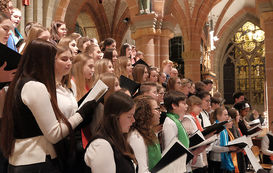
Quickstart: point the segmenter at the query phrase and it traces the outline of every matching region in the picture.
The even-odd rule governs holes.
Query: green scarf
[[[167,113],[167,117],[168,117],[175,122],[176,125],[178,130],[178,140],[187,148],[189,148],[189,138],[184,128],[179,120],[179,115],[171,113]]]
[[[160,161],[161,157],[161,151],[159,142],[157,143],[156,143],[152,145],[148,145],[148,162],[149,170],[150,170]]]

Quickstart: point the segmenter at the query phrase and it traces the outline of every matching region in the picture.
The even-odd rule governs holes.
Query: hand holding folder
[[[94,100],[97,102],[99,101],[108,90],[108,86],[100,80],[98,80],[94,87],[90,90],[89,89],[88,93],[83,96],[78,102],[79,109],[80,108],[81,108],[83,104],[89,101]]]
[[[5,82],[10,82],[13,78],[16,71],[16,69],[19,63],[21,56],[20,54],[9,48],[7,46],[0,43],[0,53],[1,51],[0,60],[0,89],[6,85]]]

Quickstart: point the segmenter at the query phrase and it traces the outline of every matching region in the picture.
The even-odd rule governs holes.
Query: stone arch
[[[218,82],[219,90],[222,94],[223,92],[223,87],[224,89],[223,82],[223,67],[226,60],[225,53],[228,43],[229,45],[230,40],[240,27],[248,21],[252,22],[253,23],[258,26],[260,26],[259,18],[254,14],[248,12],[244,10],[242,10],[239,12],[224,25],[222,32],[217,36],[220,38],[218,43],[217,44],[217,48],[215,52],[214,53],[214,58],[213,56],[214,61],[213,65],[216,76],[219,83]]]

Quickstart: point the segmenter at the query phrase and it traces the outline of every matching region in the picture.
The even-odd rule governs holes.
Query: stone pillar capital
[[[261,26],[264,30],[264,24],[268,22],[272,23],[273,21],[273,11],[269,11],[271,12],[263,12],[260,17],[261,21]]]
[[[136,40],[136,39],[150,35],[155,35],[156,33],[156,29],[152,27],[148,28],[141,28],[134,30],[136,31],[131,34],[132,39]]]
[[[170,29],[168,30],[174,31],[175,28],[177,24],[177,21],[172,14],[170,14],[165,16],[164,17],[162,23],[162,29]]]

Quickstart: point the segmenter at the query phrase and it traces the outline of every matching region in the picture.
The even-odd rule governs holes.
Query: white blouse
[[[58,85],[56,89],[57,99],[58,106],[61,112],[68,118],[73,115],[74,115],[78,108],[78,105],[76,99],[71,91],[67,88],[60,85]]]
[[[116,171],[116,167],[114,157],[114,153],[112,148],[109,142],[104,139],[97,139],[93,141],[92,141],[86,150],[84,157],[84,158],[86,165],[90,167],[92,171],[92,173],[115,173]]]
[[[138,163],[139,168],[138,173],[151,173],[149,172],[148,161],[148,150],[143,138],[140,133],[136,130],[135,130],[130,133],[129,134],[128,139],[127,137],[128,142],[132,148],[134,152],[136,159]]]
[[[9,159],[9,163],[15,166],[32,164],[41,162],[45,162],[46,156],[50,154],[51,158],[55,158],[56,154],[53,145],[68,135],[69,131],[67,126],[63,122],[59,122],[56,117],[51,104],[50,100],[50,96],[45,85],[39,82],[35,81],[30,81],[25,83],[22,89],[21,93],[21,97],[23,102],[30,110],[34,116],[39,127],[44,135],[23,139],[16,139],[13,151]],[[80,124],[83,120],[80,114],[76,113],[68,119],[69,122],[73,128]]]

